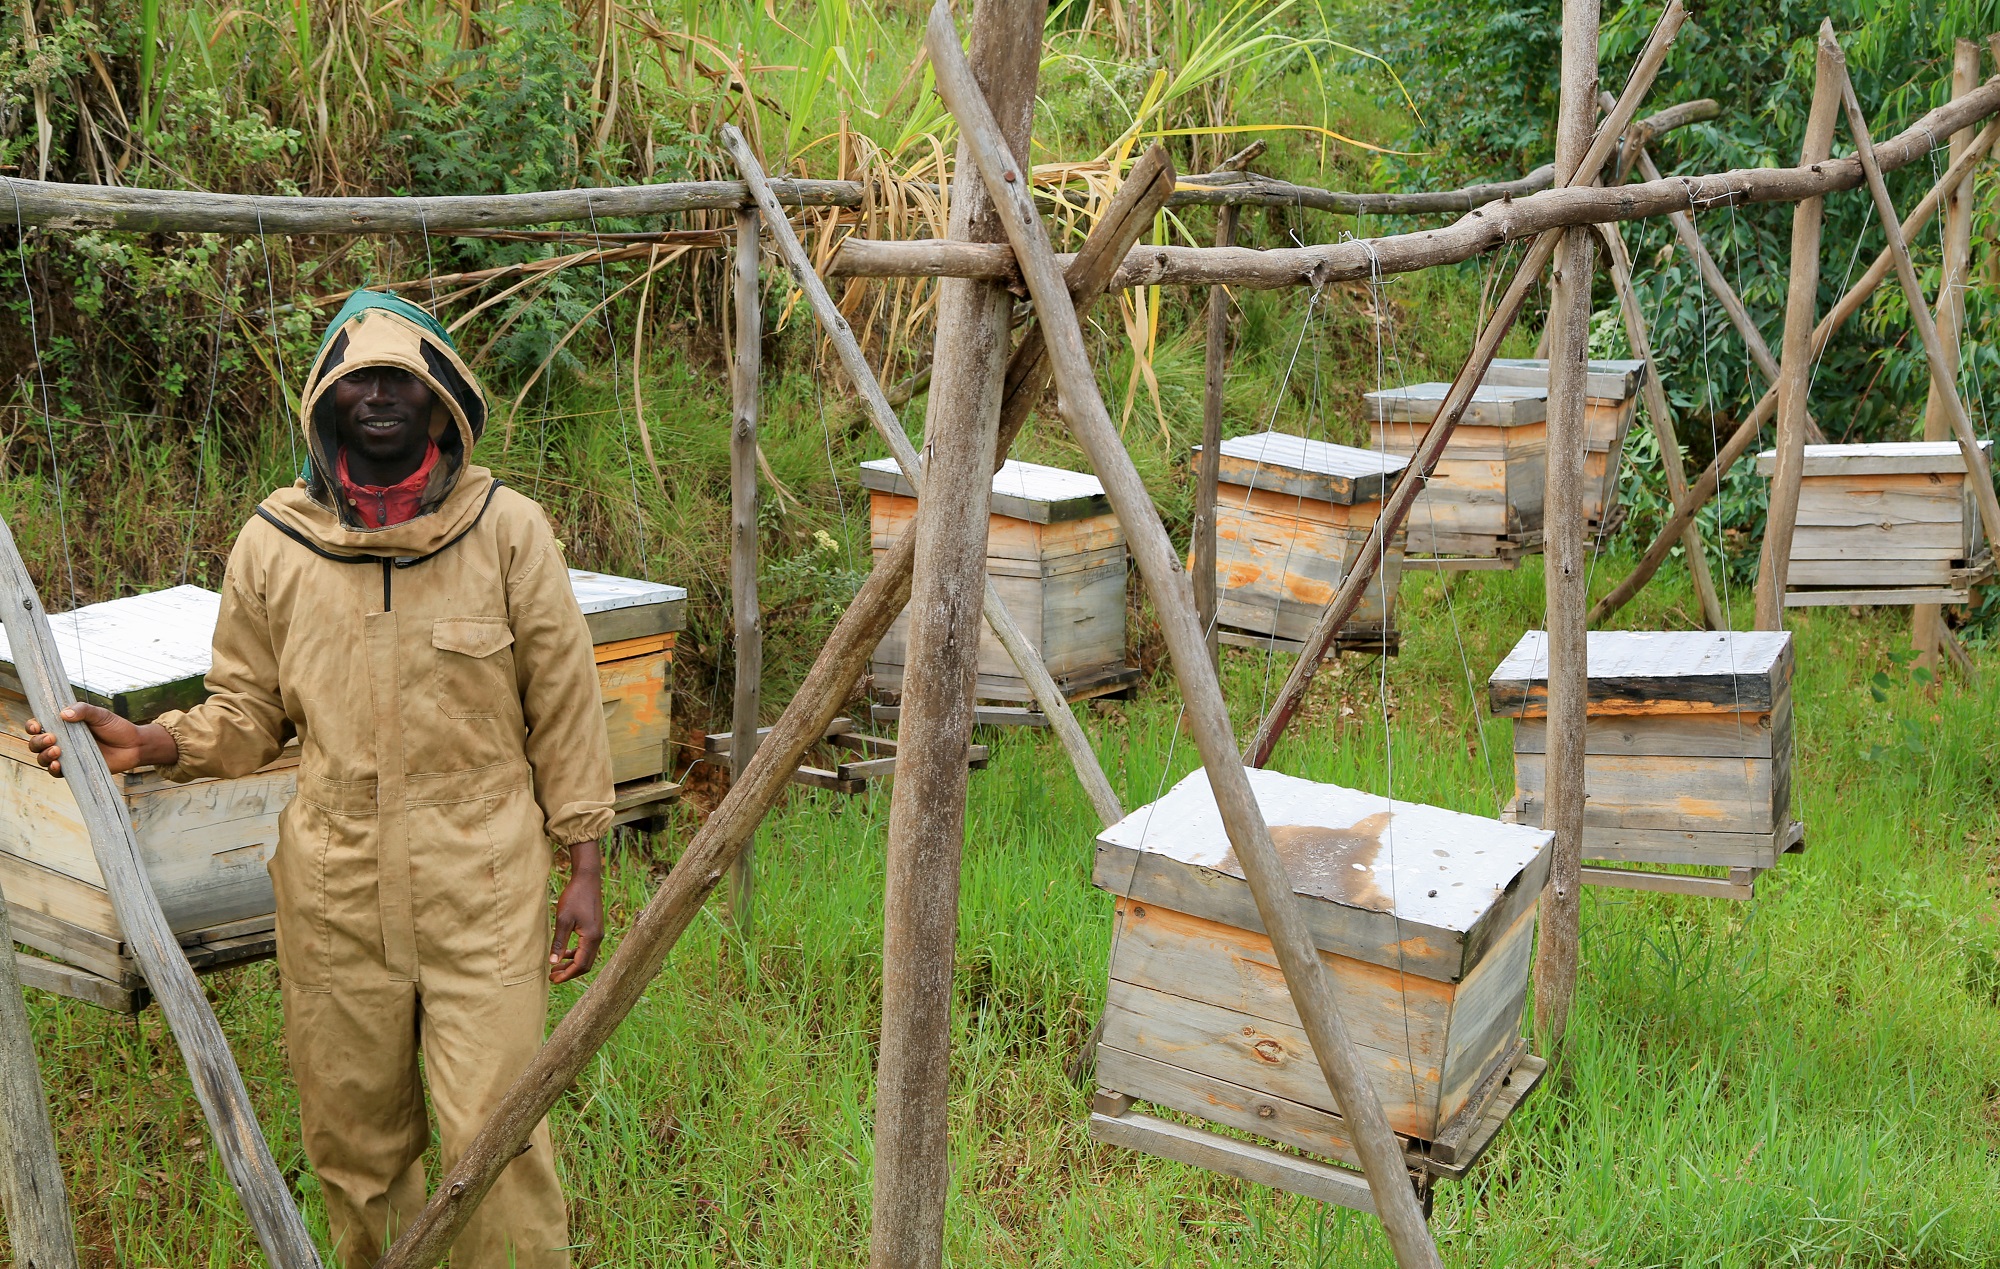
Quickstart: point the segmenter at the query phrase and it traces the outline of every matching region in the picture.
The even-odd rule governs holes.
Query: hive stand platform
[[[1056,679],[1057,687],[1067,701],[1074,705],[1094,700],[1129,700],[1135,697],[1137,684],[1143,673],[1139,667],[1120,664],[1091,673]],[[975,726],[1048,726],[1046,715],[1035,705],[1011,705],[992,703],[975,706]],[[900,692],[877,688],[874,693],[882,700],[870,706],[870,720],[876,724],[894,724],[900,720]]]
[[[865,792],[869,781],[894,776],[898,741],[890,738],[860,734],[853,719],[839,716],[829,723],[823,738],[824,743],[836,750],[859,755],[855,760],[837,762],[831,769],[802,765],[792,773],[791,783],[848,794]],[[731,756],[733,737],[731,733],[714,733],[705,739],[703,760],[726,764]],[[979,770],[987,767],[990,751],[986,745],[972,745],[968,758],[969,769]],[[769,734],[773,728],[759,728],[759,737]]]
[[[52,959],[16,950],[16,966],[22,983],[123,1014],[139,1014],[152,1000],[151,990],[125,942],[10,903],[9,915],[16,941]],[[193,969],[201,975],[275,957],[274,915],[266,915],[181,933],[177,937]]]

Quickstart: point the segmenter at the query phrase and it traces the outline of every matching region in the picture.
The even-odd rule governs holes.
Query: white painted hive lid
[[[1804,446],[1803,476],[1906,474],[1962,474],[1967,470],[1964,453],[1956,440]],[[1760,476],[1769,477],[1775,473],[1775,450],[1764,450],[1757,456],[1756,471]],[[1990,458],[1993,441],[1981,440],[1980,447]]]
[[[1636,359],[1598,359],[1587,362],[1587,396],[1600,399],[1621,400],[1634,396],[1645,376],[1646,362]],[[1482,383],[1491,386],[1522,386],[1544,389],[1548,387],[1549,360],[1545,358],[1494,358]]]
[[[182,586],[99,603],[49,615],[49,624],[73,689],[90,699],[106,704],[136,692],[203,678],[211,667],[213,635],[219,612],[220,594],[194,585]],[[14,660],[4,630],[0,630],[0,658],[11,670]]]
[[[1409,459],[1403,456],[1316,440],[1279,432],[1266,432],[1227,439],[1218,447],[1221,456],[1253,463],[1265,468],[1292,471],[1311,475],[1350,478],[1393,476],[1407,467]]]
[[[1009,458],[994,475],[991,485],[993,513],[1040,523],[1064,521],[1110,513],[1110,501],[1096,475]],[[914,492],[894,458],[883,458],[859,464],[863,486],[878,491],[914,497]]]
[[[1392,915],[1413,925],[1462,934],[1475,928],[1539,859],[1553,833],[1254,768],[1246,772],[1297,895],[1317,903]],[[1098,842],[1233,877],[1243,878],[1204,770],[1196,770],[1161,798],[1101,832]]]
[[[686,588],[666,584],[575,569],[568,570],[573,591],[585,615],[606,611],[671,603],[686,600]]]
[[[1474,389],[1461,420],[1464,425],[1511,426],[1539,423],[1546,420],[1547,388],[1484,384]],[[1428,382],[1401,386],[1363,394],[1368,419],[1378,422],[1430,423],[1451,385],[1444,382]]]
[[[1793,663],[1792,636],[1784,631],[1589,631],[1586,644],[1589,703],[1594,706],[1612,703],[1675,705],[1693,704],[1724,712],[1761,712],[1770,710],[1788,687]],[[1547,697],[1548,656],[1546,631],[1527,631],[1489,678],[1490,709],[1497,715],[1517,716],[1544,713]]]

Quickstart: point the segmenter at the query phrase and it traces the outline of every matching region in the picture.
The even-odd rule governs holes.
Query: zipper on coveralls
[[[384,613],[392,610],[391,599],[391,581],[393,573],[393,561],[385,556],[381,560]]]

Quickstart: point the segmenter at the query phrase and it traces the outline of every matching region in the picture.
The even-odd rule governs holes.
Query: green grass
[[[1987,1264],[2000,1257],[2000,979],[1992,732],[2000,689],[1910,683],[1888,657],[1905,639],[1900,612],[1800,615],[1795,796],[1812,847],[1765,878],[1754,904],[1587,890],[1583,974],[1566,1066],[1525,1105],[1470,1182],[1441,1189],[1434,1221],[1450,1264],[1807,1266]],[[886,791],[850,798],[797,791],[761,834],[758,925],[747,956],[716,911],[695,925],[639,1008],[555,1112],[582,1265],[818,1264],[860,1259],[865,1248]],[[1046,734],[997,731],[991,767],[972,776],[957,977],[951,1254],[955,1264],[1389,1265],[1386,1246],[1369,1220],[1087,1141],[1086,1090],[1068,1076],[1101,1004],[1111,901],[1089,885],[1092,817],[1058,749]],[[33,1004],[73,1193],[96,1264],[238,1264],[255,1254],[156,1011],[132,1022],[38,995]],[[1509,778],[1507,725],[1476,710],[1467,694],[1542,607],[1538,561],[1515,574],[1466,576],[1448,598],[1433,576],[1405,585],[1405,653],[1387,664],[1395,795],[1488,814]],[[1291,773],[1378,790],[1386,787],[1380,662],[1351,656],[1321,688],[1275,764]],[[281,1058],[273,972],[261,966],[209,981],[279,1156],[317,1222]],[[1157,678],[1137,701],[1093,709],[1086,722],[1128,807],[1147,801],[1194,765],[1169,682]],[[615,923],[621,928],[692,830],[687,808],[662,839],[624,843],[611,869]],[[1631,614],[1633,625],[1687,626],[1691,601],[1671,570]],[[1262,658],[1231,650],[1225,677],[1241,727],[1266,691]],[[1885,703],[1867,689],[1878,669],[1893,675]]]

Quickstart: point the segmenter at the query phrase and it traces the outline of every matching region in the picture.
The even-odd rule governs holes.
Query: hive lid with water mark
[[[1789,632],[1627,631],[1592,631],[1587,634],[1588,707],[1591,714],[1664,712],[1757,713],[1771,711],[1788,691],[1794,660]],[[1548,655],[1545,631],[1528,631],[1489,678],[1489,702],[1495,716],[1539,717],[1547,712]]]
[[[992,480],[991,513],[1041,524],[1082,519],[1111,513],[1112,507],[1100,481],[1093,474],[1010,459],[996,472]],[[916,494],[893,457],[864,462],[859,466],[862,485],[874,491],[915,498]]]
[[[1586,396],[1593,398],[1623,400],[1634,395],[1645,378],[1646,362],[1635,359],[1590,360],[1587,364]],[[1481,383],[1487,386],[1527,387],[1547,391],[1550,361],[1543,358],[1495,358]]]
[[[1460,426],[1507,427],[1545,423],[1547,413],[1547,388],[1503,386],[1486,383],[1475,389],[1461,417]],[[1440,382],[1426,382],[1366,393],[1364,399],[1369,422],[1431,424],[1451,384]]]

